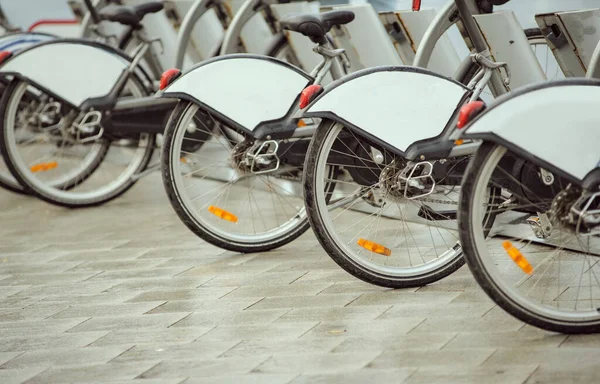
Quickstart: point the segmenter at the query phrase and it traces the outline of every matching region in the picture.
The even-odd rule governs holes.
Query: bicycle
[[[347,65],[343,49],[334,49],[326,35],[332,27],[351,22],[355,15],[348,11],[335,11],[316,15],[298,15],[280,20],[281,29],[298,32],[310,38],[315,45],[314,51],[322,56],[321,63],[308,74],[284,61],[264,56],[245,54],[234,54],[220,57],[201,63],[183,75],[178,71],[170,72],[171,78],[159,96],[163,98],[177,98],[179,102],[167,124],[162,157],[163,182],[171,204],[182,221],[192,232],[207,241],[222,248],[239,252],[258,252],[277,248],[295,239],[308,229],[308,222],[296,192],[306,147],[314,129],[310,122],[299,118],[298,111],[304,106],[310,93],[316,90],[326,74],[331,73],[334,78],[341,78]],[[190,185],[185,185],[192,177],[202,180],[199,188],[203,193],[195,198]],[[231,94],[220,86],[224,79],[238,86],[237,92]],[[265,186],[269,189],[268,197],[258,198],[252,193]],[[267,79],[246,75],[247,71],[270,74]],[[185,143],[198,144],[193,150],[181,149]],[[200,110],[209,117],[204,120],[194,118]],[[240,191],[248,191],[248,199],[239,200]],[[253,111],[250,115],[238,109],[241,102],[245,103],[244,110]],[[260,223],[253,222],[254,215],[260,216]],[[198,207],[193,203],[199,199],[202,206]],[[198,134],[205,135],[204,139],[197,139]],[[200,163],[200,168],[192,169]]]
[[[140,178],[156,169],[159,164],[151,165],[145,160],[151,156],[139,147],[130,161],[139,165],[121,173],[119,177],[105,180],[99,176],[109,165],[100,167],[105,158],[110,158],[127,149],[132,150],[131,138],[109,137],[108,142],[96,155],[90,154],[89,167],[82,168],[83,176],[72,174],[68,177],[56,176],[56,180],[50,180],[48,175],[57,173],[55,165],[58,161],[68,164],[67,160],[61,158],[50,161],[35,162],[26,169],[27,154],[18,154],[17,144],[10,142],[15,138],[11,136],[5,139],[5,153],[10,153],[9,158],[11,172],[18,173],[17,179],[27,184],[27,190],[31,191],[37,196],[51,203],[69,207],[78,207],[102,204],[117,197],[128,189]],[[115,114],[110,119],[121,118],[122,131],[137,134],[144,134],[148,139],[144,141],[144,146],[154,147],[155,135],[161,135],[166,117],[173,105],[168,102],[152,99],[138,104],[132,103],[126,106],[115,105]],[[139,43],[134,54],[143,50],[143,60],[135,58],[135,71],[139,72],[140,78],[147,91],[138,92],[138,96],[154,92],[159,88],[158,80],[163,72],[154,41],[148,38],[141,28],[141,24],[134,26],[130,25],[138,20],[125,20],[126,29],[122,34],[118,44],[120,50]],[[105,17],[102,13],[114,9],[118,11],[114,18],[131,16],[132,11],[149,5],[145,4],[132,8],[124,7],[116,8],[104,7],[99,15],[89,0],[85,1],[90,11],[82,23],[82,31],[87,34],[99,33],[104,37],[109,33],[97,27]],[[99,141],[106,141],[103,135],[110,133],[100,126],[109,115],[110,110],[105,110],[102,120],[97,115],[85,115],[85,124],[94,126],[85,128],[96,133],[84,139],[87,141],[78,143],[88,147]],[[141,119],[127,127],[126,119]],[[72,159],[86,155],[81,153],[74,157],[71,150],[67,156]],[[113,78],[108,79],[110,85],[118,77],[113,74]],[[97,2],[96,6],[103,6],[102,2]],[[110,105],[104,105],[100,108],[110,108]],[[77,55],[74,49],[70,54]],[[80,63],[83,68],[87,63]],[[76,176],[77,181],[71,181]],[[277,50],[271,54],[277,54]]]
[[[456,207],[461,179],[469,158],[479,144],[450,140],[461,105],[480,99],[487,85],[495,97],[509,91],[509,82],[526,83],[531,73],[534,81],[543,79],[543,72],[527,39],[544,39],[541,35],[526,35],[516,20],[507,13],[493,14],[493,6],[507,1],[450,0],[439,12],[427,31],[417,51],[413,67],[383,67],[359,71],[332,85],[312,101],[302,117],[323,119],[307,151],[303,180],[306,209],[313,230],[321,245],[335,262],[348,272],[369,283],[392,288],[414,287],[432,283],[452,273],[464,264],[456,227]],[[423,69],[431,56],[437,40],[456,22],[474,52],[463,62],[453,80]],[[487,42],[480,30],[486,27],[480,22],[485,19],[490,22],[499,17],[506,28],[501,32],[507,43],[499,45],[515,51],[506,56],[519,59],[523,67],[492,60],[488,42],[502,34],[486,33]],[[503,51],[497,46],[492,52],[498,56]],[[420,8],[420,1],[414,1],[415,12]],[[490,219],[484,211],[482,221]]]
[[[2,63],[2,76],[13,78],[0,102],[0,114],[3,128],[0,143],[4,159],[13,176],[24,186],[25,190],[49,202],[69,207],[98,205],[116,197],[128,190],[146,169],[154,149],[155,133],[162,133],[161,117],[166,115],[174,105],[158,101],[149,96],[153,91],[154,78],[159,78],[162,71],[156,59],[154,41],[145,35],[141,22],[144,16],[162,10],[162,3],[150,2],[134,7],[106,7],[97,14],[90,1],[85,0],[95,21],[105,20],[122,24],[128,28],[120,40],[123,47],[134,38],[142,42],[137,46],[132,59],[113,46],[82,39],[62,39],[45,42],[26,49]],[[154,75],[149,75],[140,65],[143,59]],[[111,171],[117,171],[117,176],[111,179],[102,179]],[[66,56],[73,58],[65,63],[62,58]],[[137,123],[129,123],[132,117],[137,119]],[[39,67],[38,62],[45,62],[44,67]],[[78,84],[87,84],[83,90]]]
[[[595,110],[600,92],[600,82],[596,79],[573,78],[524,88],[490,104],[466,105],[459,136],[466,140],[480,140],[481,144],[465,172],[459,204],[460,239],[465,251],[465,258],[477,282],[494,302],[510,314],[527,323],[550,331],[566,333],[590,333],[600,331],[600,320],[595,297],[598,290],[597,259],[600,254],[600,171],[597,152],[599,141],[596,133],[599,117]],[[484,210],[492,212],[496,219],[488,224],[474,220]],[[570,126],[566,143],[564,132],[566,126]],[[489,194],[495,195],[493,199],[483,202]]]

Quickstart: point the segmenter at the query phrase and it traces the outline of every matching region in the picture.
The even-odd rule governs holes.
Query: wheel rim
[[[196,227],[226,241],[240,245],[260,245],[275,241],[305,226],[307,221],[301,194],[293,191],[300,191],[299,183],[291,186],[268,175],[245,176],[239,179],[240,173],[231,166],[230,159],[232,135],[239,140],[241,136],[215,122],[215,127],[209,130],[195,117],[199,110],[198,105],[190,104],[182,114],[174,135],[169,158],[173,186],[181,205],[194,222]],[[182,144],[190,140],[190,128],[201,130],[209,137],[203,141],[200,148],[194,152],[182,152]],[[211,206],[225,211],[235,216],[236,222],[218,217],[215,213],[209,211]],[[193,191],[192,186],[201,191],[198,196]],[[197,162],[202,164],[200,169],[193,169]],[[264,188],[270,188],[271,193],[265,194]],[[248,198],[237,197],[246,193]],[[207,159],[213,162],[206,165]],[[231,139],[226,140],[225,135]]]
[[[436,271],[462,256],[462,251],[458,243],[458,235],[456,230],[437,226],[438,233],[430,232],[431,248],[419,247],[418,240],[421,236],[414,234],[415,230],[422,225],[409,223],[408,217],[413,206],[401,207],[398,202],[394,202],[386,207],[395,207],[398,212],[395,218],[389,221],[390,212],[385,212],[385,206],[371,214],[362,213],[358,215],[352,214],[352,218],[341,219],[347,212],[353,209],[362,209],[353,202],[340,207],[341,212],[332,214],[326,203],[327,159],[338,136],[344,127],[340,124],[335,124],[328,133],[317,156],[317,164],[315,172],[315,196],[319,218],[337,248],[355,264],[368,271],[388,277],[397,278],[420,277]],[[363,249],[357,242],[361,238],[384,246],[391,251],[391,256],[386,256]],[[352,228],[365,220],[372,220],[353,236],[345,234]],[[338,230],[334,221],[354,223],[344,229]],[[446,246],[443,251],[437,246],[441,242]],[[412,261],[421,259],[424,264],[418,265]],[[331,201],[334,205],[338,199],[331,197]],[[396,240],[404,234],[404,240]],[[386,233],[392,236],[387,237],[380,235]],[[337,198],[345,198],[339,194]],[[397,228],[390,232],[389,228]],[[389,239],[384,243],[383,238]],[[363,216],[355,219],[354,216]],[[390,244],[399,244],[394,247]]]
[[[503,225],[502,238],[486,237],[480,224],[472,219],[479,215],[486,205],[482,202],[482,193],[492,181],[493,172],[505,172],[497,167],[500,161],[508,152],[504,147],[496,146],[489,155],[477,179],[471,199],[469,230],[476,250],[473,254],[492,284],[494,293],[500,294],[523,311],[551,321],[571,323],[583,323],[596,322],[600,320],[598,308],[600,289],[597,256],[574,251],[571,235],[563,228],[554,227],[555,234],[545,246],[537,245],[532,241],[533,236],[526,236],[528,229],[514,219]],[[534,271],[528,275],[517,263],[510,259],[503,247],[506,240],[522,254]],[[509,210],[503,210],[498,214],[514,215],[519,206]],[[593,250],[600,250],[600,244],[596,238]],[[518,237],[506,235],[516,231],[520,233]],[[551,242],[557,242],[559,246],[553,246]],[[549,286],[556,282],[555,288]],[[580,277],[576,276],[577,272],[581,272]]]
[[[44,140],[51,130],[47,132],[35,132],[30,139],[20,144],[25,129],[17,129],[16,124],[18,118],[19,102],[30,85],[22,81],[15,89],[10,99],[6,114],[4,123],[6,146],[12,162],[25,183],[35,191],[52,200],[68,201],[72,203],[93,201],[102,199],[113,194],[129,182],[132,176],[137,172],[144,161],[147,148],[150,144],[150,135],[142,134],[136,148],[132,151],[126,149],[121,151],[129,156],[123,154],[121,158],[131,157],[130,161],[124,160],[128,164],[122,172],[118,173],[119,165],[109,169],[103,163],[108,152],[113,157],[119,157],[120,147],[102,138],[87,145],[73,144],[74,150],[66,151],[64,145],[64,140],[57,149],[53,151],[52,144],[44,146],[35,143],[40,137]],[[64,162],[65,167],[57,166],[56,170],[37,172],[32,171],[36,164],[40,164],[40,158],[36,151],[45,150],[53,160],[49,163],[59,165]],[[133,82],[129,82],[128,87],[132,97],[140,97],[144,94],[142,88]],[[115,169],[119,176],[112,178],[106,177]],[[31,147],[22,144],[31,143]]]

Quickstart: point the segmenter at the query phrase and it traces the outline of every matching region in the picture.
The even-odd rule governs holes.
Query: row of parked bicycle
[[[147,34],[142,19],[163,10],[163,2],[147,2],[137,6],[95,5],[85,0],[89,13],[83,24],[85,33],[105,40],[45,38],[45,42],[26,43],[0,53],[0,76],[5,87],[0,102],[0,149],[8,170],[0,173],[3,186],[67,207],[95,206],[116,198],[154,168],[148,166],[158,145],[164,185],[174,210],[189,229],[209,243],[237,252],[264,252],[288,244],[311,227],[323,248],[344,270],[369,283],[392,288],[413,287],[433,283],[453,273],[467,261],[478,283],[499,306],[523,321],[548,330],[571,333],[600,331],[600,314],[595,296],[600,290],[596,271],[600,253],[600,136],[593,132],[600,119],[595,109],[600,101],[600,45],[589,57],[568,48],[577,43],[568,17],[559,13],[536,16],[540,29],[523,30],[511,11],[494,12],[493,7],[509,0],[451,0],[432,17],[428,28],[412,23],[420,13],[420,1],[413,1],[413,10],[393,13],[401,23],[377,15],[369,5],[345,5],[328,12],[287,14],[276,7],[307,3],[279,4],[247,0],[231,20],[237,31],[227,30],[222,46],[244,50],[242,27],[259,16],[273,28],[266,55],[244,53],[215,56],[186,69],[162,70],[155,39]],[[413,65],[375,66],[350,73],[353,64],[361,61],[360,34],[380,33],[401,60],[414,60]],[[426,68],[452,64],[445,38],[456,25],[471,52],[456,68],[443,68],[450,76]],[[115,48],[101,27],[108,21],[126,26]],[[570,17],[588,12],[596,17],[577,17],[578,22],[600,23],[597,10],[565,13]],[[349,30],[352,23],[379,22],[363,32]],[[178,41],[188,44],[191,27],[182,25]],[[192,10],[195,18],[209,3],[199,0]]]

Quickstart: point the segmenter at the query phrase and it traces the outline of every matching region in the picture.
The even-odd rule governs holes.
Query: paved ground
[[[266,254],[239,255],[217,249],[196,238],[178,220],[167,201],[158,174],[152,174],[123,197],[103,207],[76,211],[57,208],[36,200],[0,191],[0,383],[114,382],[123,383],[317,383],[321,382],[498,383],[599,382],[600,336],[567,336],[542,332],[513,319],[491,303],[474,282],[466,267],[441,283],[413,290],[393,291],[367,285],[346,274],[325,255],[310,232],[289,246]]]

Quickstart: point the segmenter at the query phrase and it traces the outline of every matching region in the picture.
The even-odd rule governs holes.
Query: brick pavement
[[[424,288],[396,291],[370,286],[345,273],[325,255],[310,232],[290,245],[269,253],[241,255],[220,250],[196,238],[178,220],[167,201],[157,173],[143,180],[123,197],[100,208],[70,210],[54,207],[37,200],[0,191],[0,383],[187,383],[362,383],[366,382],[439,383],[500,383],[597,382],[600,378],[597,367],[600,356],[600,336],[567,336],[540,331],[517,321],[493,305],[474,282],[466,266],[446,280]]]

